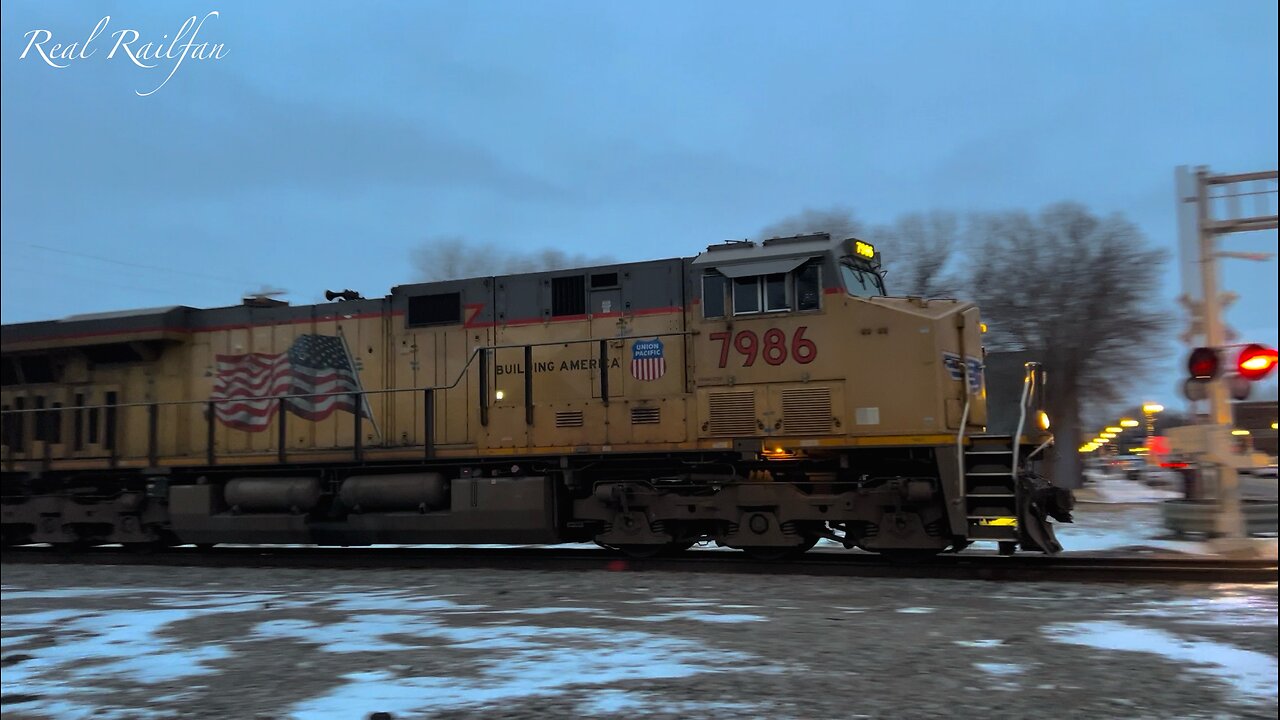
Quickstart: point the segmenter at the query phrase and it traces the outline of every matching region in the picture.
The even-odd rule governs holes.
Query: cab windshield
[[[881,277],[877,273],[867,270],[856,268],[843,262],[840,266],[843,280],[846,290],[850,295],[858,297],[876,297],[886,295]]]

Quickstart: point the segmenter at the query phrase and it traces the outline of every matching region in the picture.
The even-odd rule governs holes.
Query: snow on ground
[[[1027,717],[1049,708],[1077,717],[1241,717],[1275,712],[1275,586],[1141,586],[934,581],[655,573],[452,570],[315,570],[36,566],[6,565],[3,589],[3,693],[6,716],[92,719],[206,717],[365,718],[377,710],[396,718],[453,717],[685,716],[690,717]],[[919,694],[920,667],[927,667],[935,696]],[[830,661],[843,656],[877,659],[871,666]]]
[[[65,718],[135,717],[140,714],[90,703],[78,686],[52,677],[60,672],[85,681],[109,678],[146,685],[186,681],[211,672],[208,662],[233,659],[239,642],[299,642],[325,653],[397,653],[435,647],[441,652],[484,652],[468,673],[407,678],[390,671],[350,672],[336,688],[291,707],[286,715],[298,719],[351,718],[351,707],[372,707],[396,714],[470,708],[508,700],[562,694],[569,686],[610,684],[624,680],[677,678],[749,668],[756,672],[777,672],[781,667],[747,654],[708,650],[696,641],[655,632],[595,627],[555,627],[513,624],[511,617],[588,614],[601,620],[658,623],[674,620],[721,624],[762,622],[763,616],[704,608],[641,616],[622,615],[589,606],[500,609],[423,594],[421,589],[280,594],[177,591],[160,588],[117,590],[86,588],[34,591],[5,588],[4,599],[83,601],[111,595],[148,598],[146,607],[115,611],[88,607],[4,614],[3,653],[23,658],[3,671],[5,708]],[[253,623],[247,635],[185,648],[170,637],[175,626],[212,615],[268,610],[339,614],[340,619],[315,621],[291,617]],[[618,690],[592,702],[628,709],[646,707],[656,700]],[[491,615],[495,620],[459,626],[454,617]],[[717,708],[750,710],[750,705],[721,704]],[[691,705],[685,710],[696,715],[700,709]],[[55,643],[37,642],[54,635]]]
[[[1049,626],[1044,629],[1045,635],[1056,642],[1089,646],[1105,650],[1155,654],[1187,666],[1189,672],[1207,674],[1229,684],[1244,698],[1255,701],[1274,701],[1277,697],[1277,661],[1275,657],[1217,642],[1178,636],[1163,630],[1115,621],[1068,623]]]
[[[1196,555],[1213,555],[1215,550],[1205,541],[1171,539],[1169,531],[1164,525],[1160,505],[1156,502],[1130,504],[1100,505],[1081,504],[1076,506],[1073,523],[1054,523],[1055,534],[1067,553],[1133,550],[1163,550]],[[1263,538],[1254,539],[1274,557],[1277,550],[1276,538]]]
[[[1086,473],[1086,479],[1095,496],[1095,502],[1110,503],[1160,502],[1166,500],[1183,498],[1183,493],[1178,491],[1151,487],[1141,482],[1130,480],[1122,476],[1097,473]]]

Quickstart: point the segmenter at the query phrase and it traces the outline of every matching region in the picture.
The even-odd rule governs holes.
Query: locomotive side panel
[[[498,278],[496,340],[492,366],[494,395],[486,441],[490,448],[528,449],[539,452],[568,452],[590,447],[620,449],[639,444],[680,442],[685,436],[687,417],[679,401],[683,392],[683,269],[679,259],[622,266]]]
[[[431,420],[435,445],[445,448],[474,448],[480,427],[477,410],[479,371],[473,356],[477,349],[492,344],[494,286],[491,278],[471,279],[396,287],[391,294],[392,309],[389,364],[395,367],[395,388],[435,387]],[[417,446],[425,444],[427,439],[426,399],[421,391],[393,393],[400,441]]]

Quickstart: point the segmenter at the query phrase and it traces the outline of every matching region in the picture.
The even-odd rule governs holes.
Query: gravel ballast
[[[1276,717],[1276,587],[1083,585],[677,573],[456,570],[303,570],[31,565],[3,566],[3,701],[5,718],[366,718],[381,711],[393,718],[671,717],[675,718],[1020,717]]]

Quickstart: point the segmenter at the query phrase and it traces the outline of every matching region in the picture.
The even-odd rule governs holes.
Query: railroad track
[[[394,547],[390,548],[273,547],[220,546],[209,549],[177,548],[147,554],[107,546],[71,553],[51,547],[22,547],[3,550],[0,562],[16,564],[148,565],[182,567],[300,568],[366,569],[371,568],[465,569],[572,571],[609,570],[613,571],[784,574],[819,576],[959,579],[1003,581],[1277,583],[1276,560],[1228,560],[1202,557],[1110,555],[1099,554],[1054,556],[1025,555],[1009,557],[979,553],[934,556],[907,560],[854,552],[814,551],[794,560],[760,561],[735,552],[696,549],[674,557],[631,559],[603,549],[541,547],[501,548],[473,547],[445,548]]]

